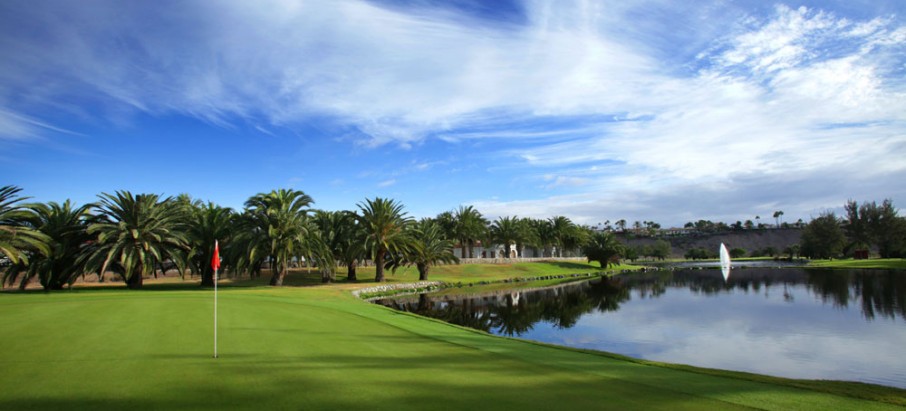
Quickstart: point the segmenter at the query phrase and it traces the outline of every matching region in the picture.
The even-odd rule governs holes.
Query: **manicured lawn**
[[[906,269],[906,259],[874,259],[860,260],[847,259],[843,260],[813,260],[807,265],[810,267],[834,268],[857,269]]]
[[[670,368],[604,355],[497,337],[365,303],[349,295],[350,284],[297,288],[223,287],[220,294],[220,359],[212,359],[212,292],[191,286],[152,290],[81,289],[55,293],[0,293],[0,371],[0,409],[18,410],[41,409],[346,409],[350,410],[463,409],[770,409],[897,409],[894,405],[791,387],[788,380],[763,378],[763,382]],[[843,384],[857,393],[906,403],[904,391],[853,384]],[[805,381],[820,389],[838,389]]]
[[[640,268],[640,266],[624,265],[610,267],[604,270],[596,263],[591,263],[568,261],[553,261],[549,262],[528,262],[509,264],[463,264],[432,267],[429,273],[429,280],[453,283],[474,283],[482,281],[500,281],[506,279],[582,273],[598,273],[603,271],[613,273]],[[315,270],[297,269],[292,271],[298,275],[289,276],[284,280],[284,285],[315,285],[320,284],[320,275]],[[409,283],[418,281],[419,275],[417,269],[413,267],[399,269],[394,273],[389,270],[385,270],[386,282],[391,283]],[[373,282],[375,274],[374,267],[357,267],[357,277],[360,283]],[[263,270],[261,278],[253,280],[242,279],[236,280],[236,285],[266,285],[271,274],[270,270]],[[340,267],[337,271],[337,282],[346,282],[346,267]]]

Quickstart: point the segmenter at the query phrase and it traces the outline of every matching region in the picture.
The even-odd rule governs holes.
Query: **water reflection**
[[[844,379],[870,382],[906,388],[906,359],[901,354],[902,341],[906,341],[906,272],[875,270],[833,270],[749,268],[735,270],[726,283],[719,270],[667,270],[618,276],[538,290],[504,291],[465,296],[423,295],[380,300],[382,304],[501,335],[516,336],[557,344],[604,350],[647,359],[800,378]]]
[[[641,299],[658,298],[667,292],[668,288],[686,288],[695,295],[712,296],[737,290],[747,293],[764,293],[768,296],[778,284],[783,287],[782,296],[785,301],[792,303],[796,300],[791,289],[802,285],[825,304],[844,309],[856,304],[867,321],[877,317],[906,319],[906,273],[877,270],[809,270],[799,269],[767,270],[751,269],[734,271],[733,278],[726,282],[713,270],[660,271],[603,278],[539,290],[525,291],[506,291],[464,296],[433,296],[429,294],[377,300],[379,304],[444,320],[452,323],[511,336],[523,334],[539,321],[549,322],[558,328],[571,328],[581,316],[587,313],[617,311],[622,303],[629,300],[632,294]]]
[[[440,319],[452,323],[486,331],[511,336],[519,336],[531,330],[536,322],[543,321],[548,322],[559,328],[571,328],[582,315],[594,311],[605,312],[618,310],[621,302],[630,300],[629,288],[623,285],[623,278],[603,278],[546,289],[527,291],[508,291],[469,296],[449,296],[433,297],[429,294],[421,294],[414,298],[410,296],[394,299],[380,299],[375,302],[394,308]]]

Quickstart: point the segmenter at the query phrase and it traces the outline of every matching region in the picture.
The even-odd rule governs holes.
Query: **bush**
[[[698,248],[691,249],[686,252],[684,256],[686,259],[690,259],[694,260],[703,259],[714,258],[708,251],[700,247]]]

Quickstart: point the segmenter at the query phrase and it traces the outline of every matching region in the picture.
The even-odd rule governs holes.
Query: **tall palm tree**
[[[592,228],[588,226],[573,225],[571,232],[564,240],[563,247],[570,254],[567,256],[572,256],[573,253],[579,250],[589,242],[594,232]]]
[[[524,230],[520,226],[520,220],[517,216],[512,217],[500,217],[491,224],[490,231],[490,237],[493,242],[504,245],[505,249],[505,258],[510,258],[511,250],[511,246],[519,241],[523,241]]]
[[[79,263],[81,248],[94,239],[87,231],[91,216],[89,211],[93,204],[87,204],[80,207],[74,207],[68,199],[62,205],[54,202],[46,204],[34,204],[29,207],[33,214],[34,226],[48,238],[49,253],[36,255],[33,259],[22,267],[27,266],[22,280],[21,287],[25,285],[30,278],[37,277],[45,290],[62,289],[64,285],[73,283],[84,271]],[[17,273],[13,272],[8,280],[13,283]]]
[[[14,265],[21,262],[28,263],[29,252],[49,253],[49,248],[47,244],[48,238],[29,224],[28,219],[31,213],[20,203],[29,197],[17,197],[21,189],[15,186],[0,187],[0,254],[5,255]]]
[[[524,248],[527,246],[536,247],[540,246],[540,238],[538,233],[533,224],[532,219],[528,218],[523,218],[518,220],[517,227],[519,234],[516,240],[517,255],[521,258],[524,257]]]
[[[446,211],[437,215],[434,221],[440,225],[442,232],[447,239],[455,240],[458,239],[456,231],[456,226],[457,222],[455,217],[452,211]]]
[[[542,255],[546,254],[550,257],[553,257],[553,247],[555,244],[555,240],[552,223],[550,220],[530,219],[534,232],[537,234],[537,244],[543,250]]]
[[[431,219],[423,219],[417,223],[410,225],[409,232],[412,239],[410,246],[406,248],[390,263],[394,270],[401,265],[416,265],[420,281],[427,281],[430,267],[443,263],[458,263],[459,259],[453,255],[454,240],[445,239],[441,226]]]
[[[318,210],[315,214],[315,222],[321,233],[324,241],[331,252],[333,259],[347,265],[347,281],[356,281],[356,269],[358,262],[364,258],[363,244],[364,236],[355,213],[348,211],[334,211],[334,212]],[[325,282],[329,282],[333,278],[321,278]]]
[[[264,193],[259,193],[246,201],[246,214],[247,234],[241,236],[243,253],[247,255],[245,263],[252,264],[264,257],[271,261],[273,274],[270,284],[274,286],[281,286],[291,263],[294,258],[306,257],[310,260],[321,258],[324,253],[324,243],[309,216],[309,207],[313,202],[312,198],[300,190],[282,189]]]
[[[210,287],[214,286],[213,270],[211,263],[214,253],[215,241],[224,249],[230,248],[231,244],[235,219],[235,214],[231,208],[222,207],[210,202],[206,204],[190,203],[184,204],[187,220],[186,234],[191,246],[188,256],[188,263],[191,271],[201,275],[201,287]]]
[[[618,240],[614,234],[610,232],[603,231],[594,233],[591,239],[583,248],[583,252],[587,257],[589,262],[598,261],[603,269],[615,264],[619,264],[620,258],[625,253],[626,249],[624,245]]]
[[[227,266],[232,267],[237,272],[248,272],[251,278],[261,277],[261,270],[270,257],[267,249],[268,243],[267,228],[247,209],[234,217],[234,235],[230,246],[221,251]]]
[[[569,238],[575,235],[576,225],[568,218],[564,216],[555,216],[550,219],[550,233],[552,244],[557,247],[558,257],[563,257],[563,247],[569,243]]]
[[[97,206],[99,221],[89,225],[88,234],[97,235],[97,242],[87,249],[86,260],[86,268],[98,271],[101,275],[109,269],[121,273],[129,289],[137,289],[142,287],[144,275],[151,274],[167,260],[175,264],[181,271],[185,264],[184,260],[188,251],[188,245],[181,213],[171,196],[162,200],[156,194],[142,194],[134,195],[127,191],[117,191],[115,195],[104,193],[100,195],[100,202]]]
[[[359,221],[365,234],[364,248],[375,264],[376,271],[375,282],[384,282],[384,268],[385,258],[388,253],[399,254],[411,244],[411,238],[404,228],[413,221],[403,210],[403,205],[391,199],[378,198],[373,200],[367,199],[362,203],[357,204],[360,210]]]
[[[473,249],[475,242],[486,237],[487,231],[487,221],[483,217],[480,212],[472,206],[460,206],[454,214],[456,236],[459,240],[463,248],[463,257],[473,258]],[[468,248],[468,254],[465,253]]]

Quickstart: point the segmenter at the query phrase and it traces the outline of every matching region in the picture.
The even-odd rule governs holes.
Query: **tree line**
[[[875,249],[881,258],[906,258],[906,217],[900,217],[891,200],[888,199],[879,204],[873,201],[860,204],[853,200],[848,200],[844,206],[845,217],[839,217],[832,211],[826,211],[806,225],[802,233],[800,254],[805,257],[826,259],[857,256],[861,251],[863,257]]]
[[[619,241],[613,232],[575,224],[564,215],[543,219],[502,216],[491,222],[472,206],[465,206],[416,221],[399,201],[384,198],[364,199],[355,210],[330,211],[313,209],[313,199],[301,190],[279,189],[249,197],[241,211],[198,200],[184,194],[173,197],[117,191],[98,195],[98,202],[77,206],[71,202],[27,203],[17,186],[0,187],[0,253],[5,261],[3,282],[23,287],[34,278],[46,289],[61,289],[88,274],[116,273],[130,288],[141,288],[144,277],[173,269],[201,277],[201,286],[212,286],[214,280],[211,265],[216,240],[221,244],[222,266],[227,275],[260,277],[266,267],[271,271],[270,285],[281,286],[289,268],[303,262],[310,267],[317,267],[323,282],[335,281],[338,268],[345,267],[348,281],[357,281],[356,268],[369,261],[375,265],[375,281],[384,282],[385,271],[414,265],[423,281],[427,279],[432,266],[458,262],[453,250],[459,244],[463,258],[475,258],[475,246],[488,243],[503,246],[503,258],[522,257],[528,247],[539,251],[544,257],[560,257],[581,254],[605,267],[642,256],[663,259],[670,254],[669,242],[661,241],[650,246],[630,248]],[[876,249],[881,257],[906,257],[906,219],[900,216],[889,199],[879,204],[846,202],[846,218],[837,218],[832,211],[823,213],[804,227],[800,246],[783,251],[811,258],[835,258],[866,249]],[[706,258],[689,254],[686,258]]]
[[[536,248],[552,258],[580,250],[604,265],[616,263],[624,250],[611,233],[603,233],[575,224],[564,215],[542,220],[509,216],[490,221],[470,205],[416,221],[397,200],[381,198],[367,199],[357,204],[357,210],[329,211],[312,209],[313,199],[301,190],[279,189],[249,197],[241,211],[198,200],[184,194],[173,197],[119,191],[99,194],[97,202],[76,207],[72,202],[26,203],[17,186],[0,187],[0,252],[7,260],[3,281],[11,286],[18,281],[21,288],[34,278],[46,289],[61,289],[88,274],[116,273],[130,288],[141,288],[144,277],[171,269],[200,276],[202,286],[213,286],[214,274],[211,266],[216,240],[220,244],[221,265],[227,275],[260,277],[265,268],[271,269],[270,285],[281,286],[290,267],[303,263],[318,269],[324,282],[334,282],[338,268],[345,265],[348,281],[357,281],[356,268],[369,260],[375,265],[375,281],[384,281],[384,271],[415,265],[422,281],[427,279],[431,266],[459,261],[453,252],[454,246],[460,244],[465,258],[475,258],[474,248],[481,242],[499,244],[505,248],[504,258],[521,257],[526,247]]]

